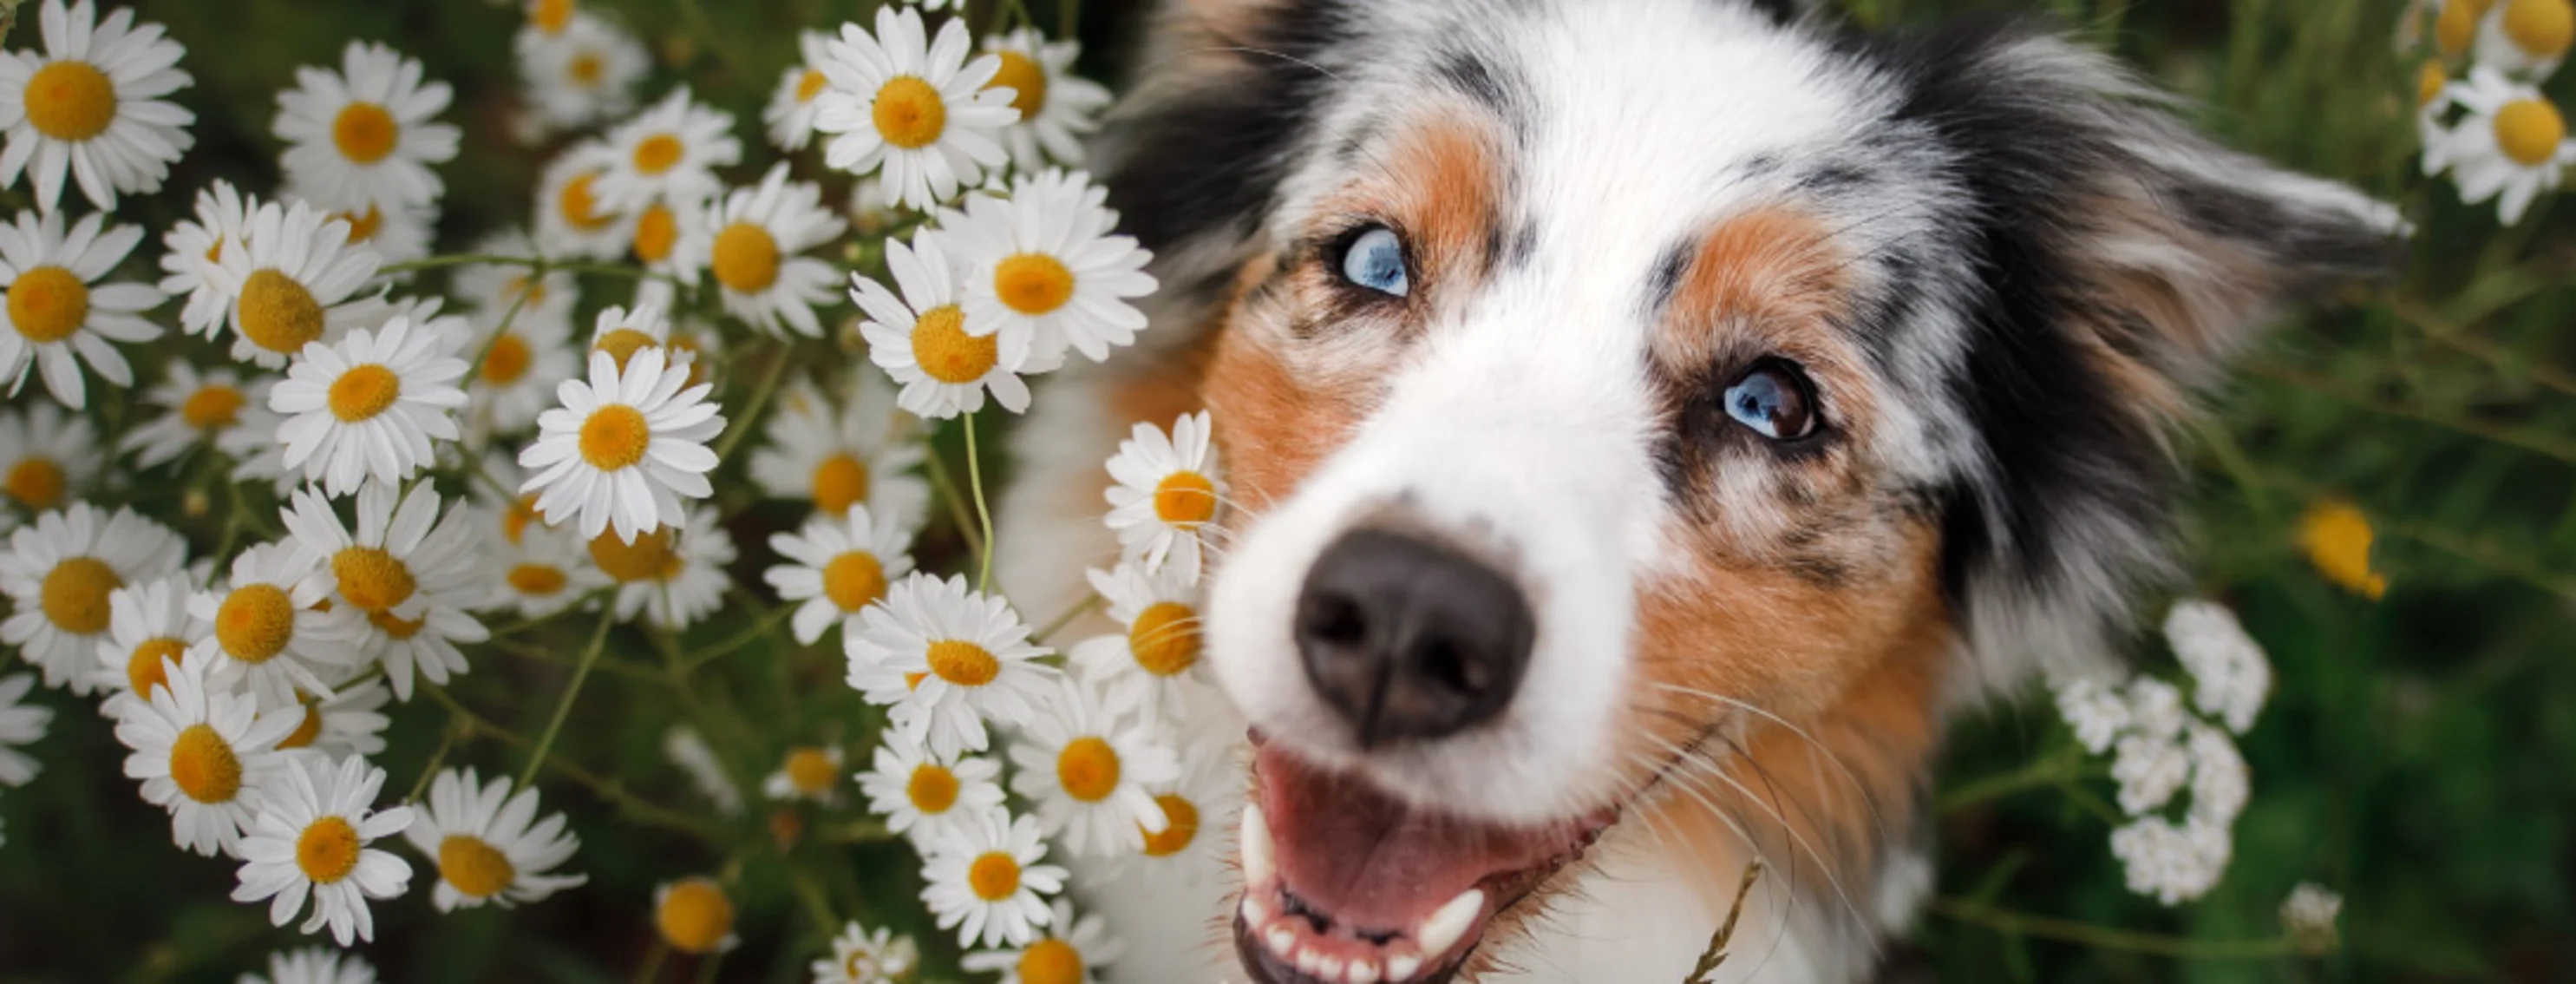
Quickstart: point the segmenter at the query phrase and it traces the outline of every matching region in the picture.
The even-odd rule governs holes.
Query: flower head
[[[2247,633],[2230,610],[2214,602],[2195,599],[2177,603],[2169,612],[2163,627],[2167,641],[2195,683],[2194,703],[2202,712],[2216,716],[2238,735],[2248,730],[2269,694],[2273,678],[2272,669],[2261,646]]]
[[[264,798],[263,780],[292,762],[276,746],[295,729],[300,715],[284,711],[260,712],[252,695],[210,686],[204,661],[165,662],[164,681],[141,699],[109,703],[108,708],[116,719],[115,737],[132,751],[122,766],[125,776],[142,781],[141,798],[170,811],[174,842],[203,855],[234,851]]]
[[[65,413],[50,402],[34,402],[22,409],[0,409],[0,496],[17,511],[0,510],[0,530],[15,525],[19,517],[62,508],[94,480],[102,463],[94,428],[86,417]]]
[[[1041,822],[1077,856],[1115,857],[1142,850],[1147,836],[1163,832],[1168,819],[1150,790],[1181,778],[1178,755],[1162,741],[1149,720],[1130,720],[1124,709],[1105,706],[1091,687],[1066,679],[1047,708],[1027,725],[1028,740],[1011,746],[1011,759],[1017,767],[1012,788],[1034,802]]]
[[[886,264],[902,295],[870,279],[854,274],[852,296],[867,317],[860,327],[872,360],[902,387],[897,404],[922,418],[946,418],[982,409],[987,393],[1004,408],[1016,414],[1029,407],[1029,391],[1019,374],[1055,368],[1054,364],[1032,364],[1026,354],[1005,359],[1000,337],[967,333],[956,271],[936,236],[922,233],[908,246],[892,239],[886,242]]]
[[[557,892],[586,883],[586,876],[549,874],[578,850],[578,839],[566,831],[566,817],[559,813],[538,820],[538,791],[525,787],[513,795],[510,781],[502,777],[483,784],[472,769],[440,771],[432,781],[427,807],[404,833],[407,840],[435,864],[439,879],[433,900],[442,912],[490,903],[504,907],[541,900]]]
[[[801,60],[784,71],[763,114],[769,138],[774,146],[791,153],[805,148],[813,138],[815,120],[820,110],[819,98],[828,88],[828,78],[818,66],[826,57],[832,34],[816,31],[800,32],[798,40]]]
[[[309,934],[327,925],[340,946],[373,938],[373,919],[366,899],[396,899],[407,890],[412,868],[395,854],[368,846],[375,841],[401,833],[413,822],[414,810],[399,806],[378,810],[372,806],[387,777],[384,771],[355,756],[336,763],[314,759],[300,759],[266,777],[262,785],[263,798],[255,824],[241,841],[239,883],[230,896],[241,903],[269,899],[272,925],[283,926],[311,901],[311,915],[298,930]]]
[[[682,629],[715,611],[731,581],[724,568],[738,556],[729,534],[718,523],[713,509],[695,508],[688,511],[685,526],[660,526],[623,541],[612,531],[602,532],[589,541],[589,554],[594,565],[618,586],[613,609],[618,620],[630,620],[642,613],[652,624],[671,629]]]
[[[707,877],[691,877],[658,886],[655,899],[655,925],[663,940],[675,950],[688,954],[707,954],[730,950],[740,942],[734,931],[735,912],[732,902],[720,884]]]
[[[380,44],[352,41],[343,50],[340,71],[308,66],[297,69],[297,86],[279,93],[274,133],[289,144],[282,161],[290,183],[309,190],[313,198],[333,209],[358,211],[433,204],[443,191],[443,184],[429,166],[449,161],[457,154],[460,132],[456,126],[431,121],[451,103],[452,91],[444,82],[424,82],[422,64]]]
[[[53,714],[50,708],[25,704],[24,699],[37,682],[33,675],[21,673],[0,677],[0,786],[20,786],[33,779],[42,766],[38,761],[16,749],[34,743],[44,736]]]
[[[1001,808],[1005,800],[997,761],[974,756],[944,759],[930,754],[928,749],[904,740],[900,734],[889,733],[874,753],[872,767],[856,776],[871,811],[887,818],[888,829],[905,836],[920,850],[952,834],[953,829],[989,811]]]
[[[191,112],[164,98],[193,83],[190,75],[176,67],[186,49],[165,37],[160,24],[135,24],[132,9],[119,8],[99,19],[90,0],[80,0],[67,8],[60,0],[43,0],[38,17],[45,49],[0,51],[0,133],[6,133],[6,151],[0,151],[0,186],[15,185],[23,172],[31,178],[34,201],[44,212],[54,212],[67,174],[74,176],[87,199],[102,212],[115,210],[120,193],[149,193],[159,190],[169,167],[193,145]]]
[[[816,984],[893,984],[908,979],[920,962],[918,949],[910,937],[894,937],[889,929],[881,927],[872,930],[852,921],[833,942],[832,957],[814,961],[810,968]]]
[[[1081,55],[1078,41],[1049,42],[1037,30],[1025,27],[986,39],[985,50],[1000,59],[1000,66],[986,88],[1006,88],[1012,91],[1011,103],[1019,118],[1001,133],[1015,165],[1025,173],[1042,171],[1050,162],[1071,166],[1083,163],[1083,138],[1098,127],[1096,115],[1112,101],[1108,89],[1071,73],[1073,64]]]
[[[449,353],[448,337],[398,316],[379,331],[355,330],[335,344],[309,343],[269,394],[269,409],[286,416],[277,436],[285,445],[283,465],[302,468],[306,479],[319,482],[332,497],[350,494],[367,481],[398,485],[434,462],[433,440],[455,440],[459,435],[453,412],[468,400],[457,384],[470,367]]]
[[[590,356],[588,381],[568,381],[559,388],[561,405],[538,416],[539,436],[519,457],[519,464],[535,472],[520,489],[541,492],[536,509],[549,523],[568,522],[585,538],[613,529],[621,539],[631,540],[649,530],[685,520],[683,497],[704,498],[713,491],[705,476],[718,462],[705,443],[722,431],[725,421],[706,398],[710,385],[689,386],[685,370],[667,365],[663,349],[652,346],[637,353],[621,368],[613,355],[595,350]],[[649,321],[655,316],[646,308],[638,314]]]
[[[1070,904],[1061,898],[1051,902],[1048,933],[1014,949],[976,951],[963,957],[963,967],[970,971],[1002,973],[1001,984],[1091,984],[1095,971],[1117,960],[1125,952],[1122,944],[1108,933],[1103,917],[1095,913],[1076,919]]]
[[[1111,234],[1117,215],[1105,207],[1106,191],[1080,172],[1051,171],[1017,180],[1009,197],[968,195],[962,213],[943,213],[942,243],[966,270],[963,304],[969,335],[999,334],[1006,359],[1024,351],[1039,365],[1060,357],[1068,347],[1099,363],[1115,347],[1129,346],[1149,322],[1134,301],[1156,290],[1156,280],[1142,270],[1152,256],[1130,236]]]
[[[740,141],[731,135],[733,116],[695,101],[686,85],[609,132],[605,141],[615,154],[593,189],[599,204],[616,211],[635,212],[655,200],[689,201],[707,198],[721,187],[713,169],[737,164],[741,157]]]
[[[1151,573],[1170,563],[1190,580],[1196,580],[1202,566],[1202,537],[1224,500],[1226,487],[1215,467],[1209,415],[1204,411],[1177,419],[1169,436],[1149,424],[1139,422],[1106,466],[1115,483],[1104,492],[1111,509],[1105,523],[1118,535],[1125,558]]]
[[[2327,580],[2357,594],[2375,600],[2385,594],[2387,578],[2371,568],[2373,530],[2366,516],[2350,503],[2337,500],[2325,500],[2314,504],[2300,520],[2299,540],[2310,561]]]
[[[910,534],[893,519],[875,516],[865,505],[851,504],[840,514],[817,513],[797,533],[774,534],[769,546],[788,561],[764,571],[764,579],[778,591],[782,600],[799,603],[790,622],[798,642],[811,646],[827,629],[838,624],[845,637],[860,630],[863,610],[884,598],[888,585],[911,572]]]
[[[711,276],[727,313],[774,335],[783,328],[808,337],[819,337],[823,330],[813,308],[833,301],[838,272],[829,262],[800,254],[840,238],[847,223],[822,205],[820,188],[812,183],[788,181],[788,165],[782,162],[773,166],[756,187],[731,190],[677,246],[675,260],[684,280],[694,281],[701,269]]]
[[[624,114],[632,107],[634,87],[652,70],[651,54],[633,34],[588,11],[569,11],[550,32],[534,19],[515,38],[522,84],[536,124],[543,129],[571,129]],[[556,7],[569,9],[569,0],[547,0]]]
[[[138,343],[160,338],[163,329],[142,316],[165,299],[157,287],[142,283],[102,283],[141,240],[143,230],[134,226],[104,227],[104,213],[87,214],[66,231],[61,213],[19,213],[10,225],[0,225],[0,334],[0,376],[7,379],[13,397],[33,366],[54,399],[68,407],[81,409],[87,401],[82,365],[113,386],[126,387],[134,382],[130,366],[111,342]]]
[[[1078,642],[1070,651],[1072,663],[1115,704],[1137,708],[1146,720],[1163,720],[1189,706],[1183,691],[1193,679],[1204,683],[1204,672],[1199,670],[1204,648],[1201,611],[1204,602],[1194,578],[1175,564],[1149,574],[1130,562],[1111,571],[1089,570],[1086,575],[1096,593],[1107,602],[1109,616],[1122,631]]]
[[[826,147],[826,162],[831,167],[864,176],[881,168],[894,197],[908,207],[926,209],[981,181],[986,168],[1000,168],[1008,159],[996,136],[1017,117],[1008,90],[987,88],[1002,60],[990,55],[967,61],[971,42],[963,20],[950,19],[931,40],[918,10],[879,6],[873,34],[846,24],[818,64],[830,86],[817,99],[816,130],[837,135]]]
[[[243,195],[231,183],[218,179],[196,196],[193,218],[176,221],[163,237],[166,251],[159,262],[166,275],[158,287],[169,296],[183,296],[186,300],[179,322],[186,332],[211,337],[222,328],[230,298],[208,271],[219,266],[225,252],[242,249],[250,214],[259,207],[257,197]]]
[[[440,515],[441,497],[427,482],[400,493],[390,486],[370,483],[358,490],[355,526],[344,525],[327,499],[309,489],[296,491],[281,517],[296,541],[321,559],[331,578],[335,608],[346,606],[359,630],[361,651],[382,662],[396,697],[409,700],[415,672],[441,684],[467,667],[456,642],[482,642],[489,634],[468,612],[482,606],[486,587],[479,583],[470,513],[462,503]]]
[[[2423,151],[2426,173],[2451,170],[2463,201],[2474,204],[2496,198],[2500,220],[2508,225],[2519,221],[2531,202],[2544,192],[2557,188],[2571,165],[2576,165],[2576,140],[2570,140],[2563,111],[2536,86],[2513,81],[2489,66],[2474,67],[2465,81],[2449,84],[2441,98],[2461,111],[2461,118]]]
[[[2303,951],[2312,954],[2321,954],[2333,950],[2338,942],[2337,923],[2343,903],[2342,896],[2311,882],[2300,882],[2293,889],[2280,906],[2280,918],[2284,928],[2299,944]]]
[[[311,947],[300,950],[273,954],[269,957],[267,977],[244,975],[235,984],[377,984],[376,970],[361,957],[324,947]]]
[[[961,945],[1027,945],[1039,929],[1051,925],[1053,917],[1043,898],[1061,892],[1067,876],[1063,868],[1042,863],[1047,851],[1034,820],[1026,817],[1013,818],[1001,810],[989,810],[970,819],[928,849],[922,874],[926,886],[922,894],[942,929],[957,928]]]
[[[97,644],[107,640],[113,612],[111,596],[115,589],[179,573],[185,562],[186,543],[174,532],[123,507],[111,515],[80,501],[59,511],[40,514],[32,524],[12,531],[6,551],[0,551],[0,589],[13,601],[16,612],[0,623],[0,642],[19,648],[20,657],[42,666],[47,686],[67,686],[76,694],[91,693]]]
[[[172,461],[192,450],[207,446],[220,446],[225,435],[244,425],[248,408],[266,403],[268,383],[246,381],[226,366],[203,371],[180,359],[166,362],[167,378],[144,394],[144,401],[163,412],[125,434],[118,442],[119,450],[133,453],[137,463],[148,467]]]
[[[1014,726],[1028,723],[1051,694],[1059,672],[1033,660],[1049,651],[1027,643],[1030,632],[1002,598],[971,590],[963,577],[942,579],[918,572],[890,587],[886,599],[863,612],[864,630],[843,636],[849,660],[849,683],[872,703],[894,706],[892,724],[909,742],[924,743],[942,758],[989,747],[986,717]]]
[[[918,524],[930,502],[930,486],[913,472],[928,456],[922,445],[911,437],[916,423],[898,412],[894,390],[873,372],[855,372],[838,400],[828,398],[811,384],[800,382],[787,388],[764,426],[764,443],[751,453],[750,476],[769,496],[810,501],[817,513],[837,517],[854,505],[865,504],[872,515],[909,528]]]
[[[352,298],[374,276],[383,259],[376,251],[349,243],[349,225],[306,203],[267,202],[250,212],[241,249],[225,249],[219,264],[204,270],[204,277],[226,296],[235,340],[231,350],[232,357],[275,369],[316,341],[328,344],[382,310],[368,298]]]
[[[319,554],[293,539],[243,548],[230,562],[229,579],[182,602],[201,630],[188,635],[187,658],[204,664],[222,685],[244,687],[269,707],[289,705],[296,690],[322,694],[332,693],[323,678],[342,674],[360,661],[359,628],[345,610],[322,611],[319,604],[331,595],[332,580]]]
[[[804,800],[828,805],[837,801],[837,791],[844,777],[844,753],[840,748],[831,746],[795,746],[786,751],[777,769],[763,779],[763,793],[774,800]]]

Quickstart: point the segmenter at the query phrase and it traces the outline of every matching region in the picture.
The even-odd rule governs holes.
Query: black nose
[[[1308,678],[1324,701],[1352,726],[1363,749],[1389,740],[1442,738],[1496,715],[1508,703],[1526,669],[1534,634],[1532,612],[1518,587],[1496,570],[1455,550],[1410,536],[1375,530],[1349,532],[1327,547],[1306,576],[1298,606],[1295,633]]]

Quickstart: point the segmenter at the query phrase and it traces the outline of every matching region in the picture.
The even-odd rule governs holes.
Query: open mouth
[[[1246,886],[1234,925],[1236,948],[1247,971],[1266,984],[1370,984],[1449,980],[1473,951],[1491,921],[1581,854],[1617,816],[1615,809],[1540,827],[1512,827],[1441,815],[1400,802],[1363,778],[1330,772],[1263,743],[1255,760],[1254,793],[1244,810],[1241,860]]]

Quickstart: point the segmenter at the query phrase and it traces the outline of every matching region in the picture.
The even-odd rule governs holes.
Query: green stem
[[[2051,939],[2094,948],[2169,957],[2184,960],[2256,960],[2296,955],[2297,942],[2286,936],[2252,940],[2209,941],[2115,929],[2075,921],[2013,912],[1955,898],[1937,897],[1930,901],[1928,908],[1938,915],[2005,933]]]
[[[795,870],[791,877],[791,886],[816,922],[824,937],[828,939],[836,935],[840,925],[820,887],[813,879],[810,873],[802,870]]]
[[[672,809],[653,804],[625,791],[622,786],[567,760],[549,756],[542,759],[549,768],[583,786],[601,798],[613,804],[639,822],[687,834],[711,843],[720,842],[720,833],[715,826]],[[424,681],[420,689],[461,721],[468,737],[477,734],[491,737],[513,748],[532,749],[536,744],[524,736],[483,718],[466,708],[441,686]]]
[[[783,607],[765,613],[757,619],[753,625],[699,652],[686,655],[677,671],[683,675],[691,673],[717,659],[730,654],[759,639],[792,616],[795,608]]]
[[[532,288],[519,290],[489,338],[485,340],[473,361],[466,379],[468,383],[479,380],[488,360],[503,338],[507,336],[516,318],[536,291]],[[531,283],[542,279],[548,270],[546,263],[541,258],[532,268],[528,278]],[[477,471],[482,470],[478,458],[474,466]],[[516,496],[505,496],[505,500],[514,500]]]
[[[775,358],[740,415],[727,420],[727,430],[713,450],[719,461],[729,460],[731,452],[753,429],[760,416],[780,385],[788,365],[793,359],[793,348],[791,344],[781,343]]]
[[[550,721],[540,736],[518,780],[517,787],[524,788],[530,786],[567,719],[592,667],[601,655],[610,629],[614,623],[613,609],[603,611],[592,637],[583,652]]]
[[[2491,424],[2448,412],[2385,399],[2354,390],[2341,383],[2311,374],[2272,366],[2250,366],[2248,371],[2257,375],[2304,388],[2336,400],[2378,413],[2409,419],[2520,448],[2565,462],[2576,463],[2576,447],[2543,432]]]
[[[939,497],[948,507],[951,522],[967,541],[970,551],[981,554],[983,548],[983,540],[975,524],[973,516],[963,494],[956,484],[941,455],[933,448],[925,459],[926,471]]]
[[[981,476],[980,457],[976,440],[975,413],[969,412],[963,415],[964,438],[969,474],[969,484],[981,536],[977,591],[989,591],[994,541],[992,523]]]
[[[410,261],[385,265],[379,268],[379,275],[391,275],[456,266],[481,264],[525,266],[539,268],[539,276],[545,270],[613,276],[629,279],[655,279],[672,280],[669,276],[631,266],[595,263],[561,263],[539,256],[514,256],[495,254],[446,254]]]
[[[414,785],[403,799],[403,803],[411,803],[419,800],[435,775],[442,766],[460,732],[465,728],[464,722],[451,714],[450,725],[443,730],[441,741],[421,771]]]
[[[1946,814],[1962,808],[2027,790],[2054,786],[2083,776],[2082,760],[2061,754],[2039,759],[2014,770],[1973,780],[1937,797],[1934,806],[1935,815]]]
[[[645,958],[639,966],[636,974],[633,979],[636,984],[653,984],[659,980],[660,971],[670,952],[668,944],[657,935]]]
[[[1096,594],[1088,594],[1081,601],[1055,617],[1036,631],[1032,637],[1035,641],[1043,643],[1078,618],[1099,608],[1105,600]]]

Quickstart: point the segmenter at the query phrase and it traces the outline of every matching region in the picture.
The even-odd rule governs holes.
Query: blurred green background
[[[2513,229],[2417,172],[2411,118],[2420,53],[2399,46],[2400,0],[2056,0],[2038,5],[2198,103],[2198,122],[2230,143],[2397,201],[2421,227],[2406,275],[2285,320],[2213,401],[2214,421],[2178,447],[2191,484],[2189,567],[2200,590],[2234,606],[2277,664],[2277,691],[2242,746],[2255,782],[2227,878],[2206,900],[2170,909],[2126,891],[2102,821],[2078,796],[2107,796],[2108,780],[2078,772],[1994,798],[1959,794],[2064,748],[2067,735],[2043,700],[1997,705],[1958,724],[1939,781],[1940,894],[1953,901],[2144,935],[2153,945],[2091,946],[2047,929],[1926,914],[1891,962],[1896,978],[1968,981],[2576,981],[2576,509],[2576,204],[2547,196]],[[799,981],[821,941],[785,873],[810,871],[841,914],[920,931],[910,851],[884,842],[842,843],[821,823],[782,851],[759,812],[723,828],[744,849],[721,855],[694,838],[627,820],[595,793],[559,778],[546,784],[548,808],[571,810],[591,885],[530,908],[437,915],[422,896],[376,907],[379,941],[366,951],[389,981],[631,981],[652,940],[647,913],[656,882],[739,864],[745,946],[721,968],[726,981]],[[302,937],[267,926],[263,908],[225,903],[233,866],[171,849],[165,820],[117,772],[122,753],[86,704],[44,692],[58,714],[39,781],[0,796],[0,981],[227,981]],[[170,178],[184,192],[221,176],[264,191],[275,184],[274,96],[299,64],[331,64],[348,38],[390,42],[455,86],[465,151],[450,165],[440,247],[454,252],[481,233],[522,222],[537,168],[561,142],[529,147],[508,136],[516,99],[509,42],[519,11],[474,0],[144,2],[132,6],[188,46],[198,145]],[[727,763],[754,783],[788,740],[861,734],[874,723],[856,701],[804,697],[838,690],[837,654],[792,649],[722,664],[679,693],[648,678],[603,675],[576,710],[563,747],[656,803],[700,804],[659,750],[666,722],[685,718],[769,751]],[[740,119],[746,144],[799,29],[858,18],[865,0],[597,0],[649,40],[659,62],[645,97],[681,80]],[[2347,594],[2316,577],[2296,549],[2297,516],[2321,495],[2348,497],[2373,517],[2391,590],[2377,603]],[[563,675],[544,655],[572,652],[585,625],[531,638],[525,659],[484,660],[455,689],[471,706],[523,735],[541,726]],[[2277,904],[2302,879],[2344,894],[2343,949],[2324,958],[2198,959],[2279,934]],[[1077,23],[1092,74],[1115,81],[1142,4],[1031,0],[1041,26]],[[407,783],[446,734],[433,704],[398,709],[384,766]],[[1851,15],[1875,25],[1917,25],[1970,8],[2031,6],[1943,0],[1852,0]],[[740,582],[757,584],[765,536],[797,517],[753,508],[735,523]],[[520,752],[486,735],[458,743],[447,761],[515,772]],[[741,605],[682,641],[701,646],[755,629],[764,613]],[[124,213],[156,229],[182,214],[183,197],[163,194]],[[933,530],[920,552],[933,570],[959,551],[954,531]],[[646,641],[621,634],[612,652],[652,664]],[[660,979],[691,980],[699,965],[674,959]],[[2571,70],[2550,89],[2562,106],[2576,98]],[[589,303],[623,299],[595,282]],[[926,932],[937,966],[954,956]],[[2148,666],[2168,659],[2142,635]]]

